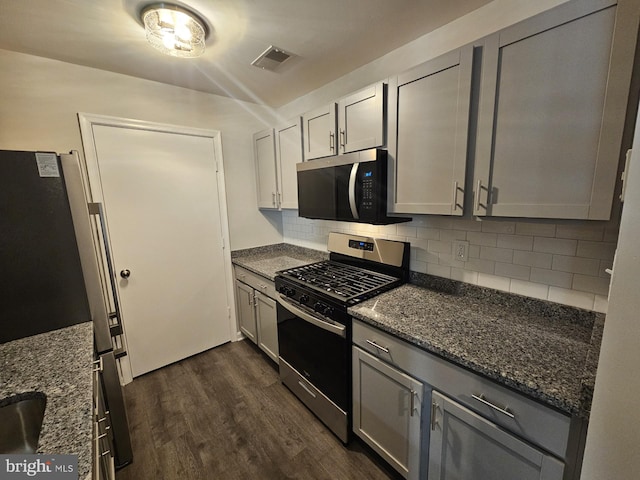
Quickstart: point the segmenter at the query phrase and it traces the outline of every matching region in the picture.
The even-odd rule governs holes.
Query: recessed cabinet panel
[[[254,306],[253,289],[250,287],[236,280],[236,293],[237,309],[238,325],[242,333],[255,343],[257,343],[257,332]]]
[[[432,411],[430,439],[428,476],[429,480],[563,480],[564,464],[555,458],[515,437],[486,419],[478,415],[437,392],[432,392]]]
[[[277,208],[276,182],[277,182],[276,172],[275,149],[273,129],[269,129],[257,133],[253,135],[256,176],[258,208]]]
[[[390,82],[390,123],[389,127],[390,177],[390,209],[395,213],[412,213],[462,215],[465,177],[473,58],[473,46],[468,46],[432,60],[394,78]]]
[[[256,314],[258,334],[258,345],[274,362],[278,363],[278,346],[276,302],[272,299],[266,296],[256,292]]]
[[[616,8],[611,1],[592,0],[584,2],[571,2],[489,37],[485,42],[476,157],[474,215],[608,220],[610,215],[629,89],[630,67],[625,67],[621,57],[626,55],[629,66],[633,57],[619,52],[625,48],[625,19],[621,19],[617,44],[613,35],[616,22]]]
[[[279,126],[275,130],[276,157],[278,165],[278,186],[279,204],[280,208],[298,209],[297,194],[297,183],[296,164],[303,161],[302,144],[301,117],[297,117],[291,121]]]
[[[330,103],[330,104],[307,113],[303,115],[304,158],[307,160],[329,156],[337,154],[336,123],[336,103]]]
[[[419,473],[420,433],[422,410],[423,387],[421,383],[354,346],[353,348],[353,431],[407,479],[417,479]]]
[[[347,153],[377,147],[384,145],[384,132],[385,118],[384,114],[385,96],[385,86],[382,82],[355,93],[339,101],[338,106],[338,137],[339,153]]]

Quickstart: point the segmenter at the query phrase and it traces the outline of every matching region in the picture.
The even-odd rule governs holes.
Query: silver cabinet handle
[[[298,381],[298,384],[310,395],[314,398],[316,398],[316,396],[302,381]]]
[[[415,397],[416,393],[412,388],[410,391],[410,416],[412,416],[414,415],[415,405]]]
[[[94,365],[97,367],[92,369],[92,372],[102,372],[103,370],[103,359],[101,356],[99,359],[92,362],[92,365]]]
[[[458,208],[462,210],[463,209],[463,205],[458,204],[458,192],[461,190],[464,192],[464,189],[459,189],[459,185],[458,181],[454,181],[453,184],[453,212],[455,212]]]
[[[282,204],[282,196],[281,192],[277,192],[277,205],[279,208]]]
[[[342,147],[343,153],[346,149],[346,136],[344,128],[339,130],[340,138],[340,146]]]
[[[330,146],[330,150],[335,150],[335,133],[331,131],[329,131],[330,143],[329,148]]]
[[[389,349],[378,344],[374,341],[367,339],[366,342],[371,345],[375,348],[388,354],[390,353]]]
[[[275,207],[276,203],[276,193],[274,192],[272,192],[272,203]]]
[[[472,394],[472,398],[480,402],[501,413],[513,419],[515,418],[515,415],[509,410],[507,406],[503,407],[500,407],[486,400],[483,394],[478,395]]]
[[[438,404],[434,401],[432,401],[431,408],[431,430],[434,431],[436,427],[437,423],[436,415],[437,415]]]
[[[355,220],[359,219],[359,216],[357,208],[355,191],[356,187],[357,174],[359,166],[359,163],[354,163],[352,167],[349,179],[348,196],[349,194],[349,203],[352,215]]]

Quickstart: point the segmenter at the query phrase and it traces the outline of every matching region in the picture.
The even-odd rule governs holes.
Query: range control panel
[[[352,248],[360,250],[369,251],[374,251],[374,243],[370,242],[359,241],[350,239],[349,242],[349,247]]]

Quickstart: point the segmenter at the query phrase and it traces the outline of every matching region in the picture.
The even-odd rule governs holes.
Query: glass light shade
[[[180,7],[166,4],[161,4],[157,6],[151,6],[144,9],[141,15],[145,28],[147,40],[153,47],[166,54],[177,57],[197,57],[203,54],[205,50],[205,40],[207,32],[205,25],[196,15]]]

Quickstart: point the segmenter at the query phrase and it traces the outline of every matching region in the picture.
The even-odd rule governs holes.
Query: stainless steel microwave
[[[354,222],[383,225],[410,221],[412,218],[387,216],[387,150],[371,149],[363,151],[310,161],[297,164],[298,199],[299,216],[308,218]]]

